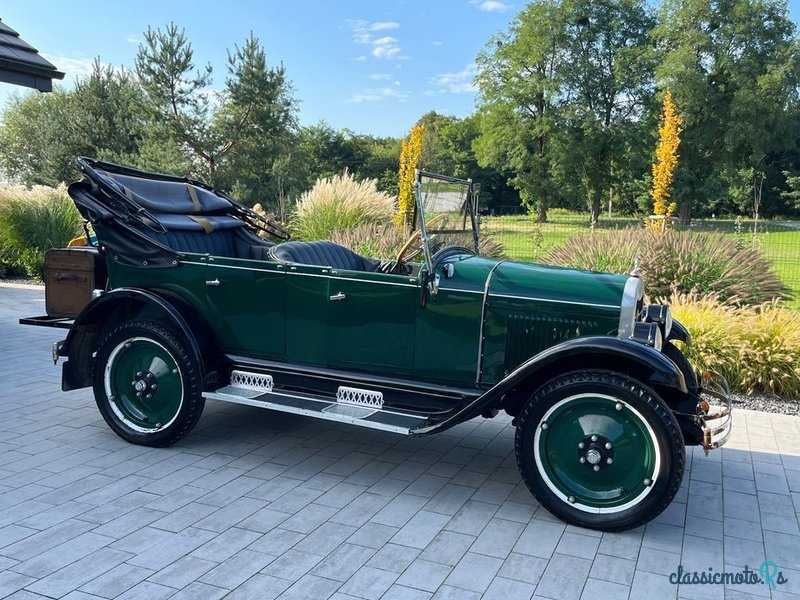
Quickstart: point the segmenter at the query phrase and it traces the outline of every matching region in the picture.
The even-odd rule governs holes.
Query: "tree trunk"
[[[601,210],[601,199],[598,194],[593,194],[591,204],[591,225],[596,226],[599,222],[599,218]]]
[[[691,219],[691,205],[689,201],[684,201],[680,203],[679,210],[679,216],[680,224],[684,226],[690,225]]]
[[[539,223],[547,223],[547,218],[548,200],[546,192],[542,192],[538,206],[537,212],[537,216],[536,221]]]

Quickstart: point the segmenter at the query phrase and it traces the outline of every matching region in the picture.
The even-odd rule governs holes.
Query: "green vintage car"
[[[483,258],[467,247],[433,245],[434,232],[428,230],[421,183],[417,183],[416,232],[394,260],[371,260],[329,241],[273,243],[255,234],[261,230],[283,239],[287,232],[200,181],[144,172],[81,157],[77,162],[85,178],[69,187],[70,196],[94,230],[109,277],[96,288],[88,305],[72,319],[28,319],[24,322],[68,326],[68,337],[54,346],[54,358],[63,357],[63,390],[92,386],[100,412],[113,431],[134,445],[169,446],[187,435],[199,421],[206,400],[237,403],[412,436],[432,434],[477,417],[493,418],[501,409],[513,417],[517,463],[525,483],[543,505],[567,523],[604,530],[633,528],[655,517],[671,502],[683,478],[686,445],[702,445],[707,451],[724,444],[731,430],[730,404],[722,379],[712,374],[697,375],[678,347],[692,340],[664,305],[643,305],[644,287],[637,275],[624,276]],[[455,202],[466,224],[475,221],[474,204]],[[420,240],[420,263],[406,259]]]

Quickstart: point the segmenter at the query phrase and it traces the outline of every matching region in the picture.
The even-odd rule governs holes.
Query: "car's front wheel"
[[[587,528],[616,531],[637,527],[656,517],[669,505],[681,484],[685,460],[684,442],[679,426],[670,410],[652,389],[629,377],[606,371],[586,371],[569,373],[555,378],[537,391],[524,406],[518,421],[515,443],[517,461],[525,483],[545,508],[568,523]]]
[[[181,439],[192,430],[199,420],[204,404],[199,366],[183,340],[159,324],[148,321],[132,321],[117,326],[102,339],[95,355],[93,376],[95,400],[104,419],[114,432],[127,441],[135,444],[159,447],[169,446]]]

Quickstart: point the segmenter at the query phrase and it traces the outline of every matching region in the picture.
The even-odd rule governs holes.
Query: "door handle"
[[[341,292],[338,292],[338,293],[329,297],[329,300],[333,301],[337,301],[342,300],[346,298],[345,294]]]
[[[220,285],[220,281],[216,278],[213,280],[207,281],[205,282],[207,286],[218,286]]]

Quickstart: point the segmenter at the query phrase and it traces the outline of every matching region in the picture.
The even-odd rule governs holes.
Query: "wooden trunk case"
[[[45,294],[47,315],[53,317],[76,317],[91,300],[93,289],[105,289],[107,277],[104,258],[95,247],[88,246],[48,250],[45,255]]]

